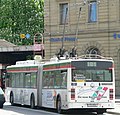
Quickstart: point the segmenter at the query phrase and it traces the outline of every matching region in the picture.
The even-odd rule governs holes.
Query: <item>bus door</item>
[[[24,90],[22,88],[20,91],[20,103],[23,104],[24,104]]]

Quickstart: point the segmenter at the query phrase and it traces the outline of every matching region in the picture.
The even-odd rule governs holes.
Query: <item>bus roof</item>
[[[72,61],[94,61],[92,60],[97,61],[108,61],[113,62],[113,59],[112,58],[108,58],[100,56],[98,58],[98,55],[93,56],[91,57],[88,55],[83,55],[81,56],[72,58],[66,59],[63,57],[60,59],[59,59],[56,57],[54,57],[49,60],[44,60],[44,59],[41,61],[31,60],[21,61],[17,61],[15,65],[8,66],[7,68],[21,67],[36,66],[41,66],[54,64],[67,63],[68,63]]]

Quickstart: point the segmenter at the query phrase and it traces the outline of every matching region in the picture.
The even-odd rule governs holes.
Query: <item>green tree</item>
[[[33,44],[33,39],[35,34],[39,32],[39,33],[43,33],[44,29],[44,0],[1,0],[0,3],[0,35],[0,39],[4,39],[17,45],[29,45]],[[22,39],[20,38],[20,34],[30,34],[30,38],[26,39],[28,38]]]

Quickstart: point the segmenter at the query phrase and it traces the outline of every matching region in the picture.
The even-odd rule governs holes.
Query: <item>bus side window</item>
[[[12,73],[11,76],[12,80],[11,78],[12,84],[11,85],[13,88],[16,87],[16,83],[15,80],[16,82],[16,77],[14,73]]]
[[[55,84],[54,88],[60,88],[61,86],[61,80],[60,71],[58,71],[60,70],[56,71]]]
[[[25,88],[30,88],[31,86],[30,81],[31,83],[30,79],[31,81],[31,73],[25,73]]]
[[[49,77],[48,76],[44,71],[43,76],[43,88],[48,88],[49,81]]]
[[[64,88],[68,87],[67,86],[67,70],[64,72],[65,71],[61,72],[61,74],[62,80],[61,78],[62,82],[61,87]]]
[[[31,86],[32,88],[36,88],[37,86],[37,75],[36,74],[38,73],[31,73]]]
[[[53,88],[54,87],[54,83],[55,73],[56,72],[52,71],[49,77],[49,88]]]

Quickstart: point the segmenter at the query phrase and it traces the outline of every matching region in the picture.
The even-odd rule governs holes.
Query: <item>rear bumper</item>
[[[114,109],[115,108],[115,104],[113,103],[69,103],[68,105],[68,109]]]
[[[61,108],[64,110],[71,110],[76,111],[74,110],[78,111],[83,112],[81,111],[86,112],[98,112],[96,113],[101,114],[105,112],[106,112],[107,109],[114,109],[115,107],[114,106],[116,105],[109,103],[100,103],[100,105],[99,106],[89,107],[88,107],[87,103],[69,103],[68,105],[66,104],[67,105]]]

